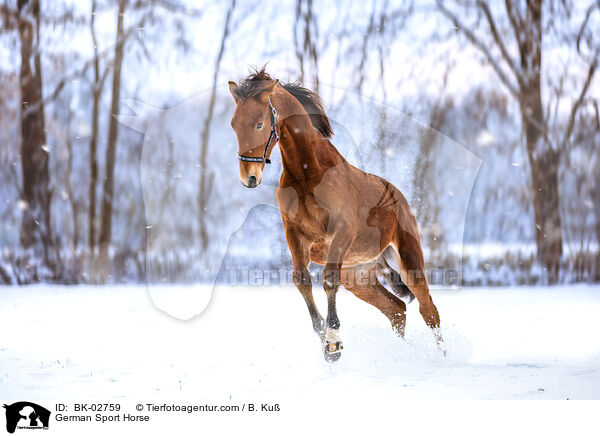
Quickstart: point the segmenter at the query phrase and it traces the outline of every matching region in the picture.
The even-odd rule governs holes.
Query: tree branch
[[[591,4],[586,11],[586,13],[583,21],[578,32],[576,42],[577,52],[580,53],[580,48],[581,40],[582,38],[590,18],[591,14],[596,6],[600,9],[600,0],[597,0],[597,1]]]
[[[4,18],[4,24],[6,29],[11,28],[17,25],[19,20],[19,12],[9,7],[5,4],[2,5],[0,5],[0,11]]]
[[[575,119],[589,88],[589,86],[594,76],[598,63],[598,58],[600,51],[600,47],[596,52],[594,59],[590,65],[588,71],[587,77],[582,88],[578,98],[573,105],[569,118],[569,119],[563,140],[560,147],[564,150],[565,149],[573,130],[575,123]]]
[[[453,22],[457,30],[461,31],[466,37],[485,57],[491,65],[502,82],[508,89],[515,98],[519,98],[519,92],[517,87],[512,83],[496,60],[492,55],[488,47],[480,40],[465,26],[460,21],[453,13],[444,6],[441,0],[437,0],[438,9],[449,19]]]
[[[176,3],[172,2],[168,0],[150,0],[149,3],[152,6],[163,7],[161,8],[165,9],[170,12],[183,14],[189,17],[197,18],[202,16],[203,11],[200,9],[196,9],[180,5]]]
[[[521,45],[521,32],[523,27],[523,23],[521,18],[516,12],[514,8],[511,0],[505,0],[505,5],[507,13],[511,26],[512,27],[518,44]]]
[[[67,83],[85,74],[88,69],[95,63],[96,59],[105,57],[110,51],[114,50],[114,47],[108,47],[97,55],[89,59],[83,64],[82,68],[63,77],[58,83],[53,90],[47,97],[43,98],[35,103],[28,106],[23,112],[23,116],[26,116],[39,109],[39,107],[56,99]],[[122,38],[117,43],[118,46],[123,45],[126,41],[145,21],[146,17],[144,15],[137,23],[132,26],[124,33]]]
[[[482,10],[486,18],[491,31],[493,37],[500,50],[501,53],[506,62],[515,76],[518,83],[522,86],[524,82],[521,74],[519,68],[515,64],[513,60],[509,54],[503,41],[499,33],[495,23],[488,5],[483,0],[478,0],[477,3],[478,7]]]

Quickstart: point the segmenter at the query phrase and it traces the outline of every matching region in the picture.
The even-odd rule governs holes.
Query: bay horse
[[[339,335],[340,322],[336,310],[336,294],[340,284],[360,299],[379,309],[390,321],[395,333],[404,337],[407,306],[401,297],[418,300],[420,313],[428,326],[433,330],[438,346],[442,348],[439,313],[431,298],[424,270],[424,260],[416,219],[402,193],[385,179],[362,171],[348,163],[330,142],[333,130],[318,94],[303,87],[298,83],[283,83],[273,78],[263,69],[251,74],[239,83],[229,81],[229,88],[236,105],[231,124],[238,140],[239,178],[245,187],[254,188],[261,184],[263,171],[270,158],[275,143],[279,143],[283,169],[276,195],[282,218],[287,243],[293,259],[293,281],[306,302],[314,330],[320,337],[326,361],[338,361],[343,347]],[[311,278],[307,267],[310,261],[324,266],[322,278],[328,306],[326,321],[320,314],[313,299]],[[377,278],[383,276],[394,292],[389,291]],[[391,268],[389,262],[396,263],[400,273]]]

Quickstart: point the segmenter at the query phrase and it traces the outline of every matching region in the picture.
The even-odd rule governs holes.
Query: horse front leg
[[[293,279],[294,283],[304,299],[306,304],[312,321],[313,329],[319,336],[322,342],[325,338],[325,322],[317,308],[313,297],[312,288],[312,283],[310,278],[310,274],[306,266],[300,265],[294,265],[293,274]]]
[[[340,277],[340,268],[335,265],[327,264],[323,274],[323,286],[327,297],[328,309],[326,323],[327,326],[323,343],[323,350],[325,359],[330,362],[337,361],[341,356],[341,351],[343,348],[342,342],[339,335],[340,321],[337,314],[336,301],[337,291],[339,287]]]
[[[312,283],[307,266],[309,261],[309,251],[307,241],[303,238],[289,225],[284,221],[286,238],[293,262],[292,280],[304,299],[310,315],[314,331],[318,334],[322,342],[325,336],[325,322],[318,310],[313,297],[312,288]]]
[[[326,360],[331,362],[336,361],[341,357],[341,351],[343,348],[342,342],[339,335],[340,321],[337,314],[336,301],[336,297],[340,282],[343,259],[351,244],[352,238],[345,228],[341,226],[336,233],[332,241],[323,274],[323,286],[327,297],[328,307],[328,314],[327,312],[325,339],[323,343],[324,356]]]

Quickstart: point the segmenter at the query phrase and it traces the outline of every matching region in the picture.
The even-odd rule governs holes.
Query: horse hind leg
[[[398,246],[397,253],[399,257],[398,262],[402,279],[406,284],[419,302],[419,311],[425,322],[433,331],[438,347],[443,351],[443,342],[440,330],[440,319],[438,311],[431,297],[424,269],[424,259],[419,241],[412,237],[408,237],[406,241],[399,241]]]
[[[376,265],[373,264],[368,267],[359,267],[349,268],[342,270],[342,285],[360,299],[375,307],[388,318],[394,331],[400,336],[404,336],[406,320],[406,306],[405,302],[387,290],[378,280],[376,274]]]

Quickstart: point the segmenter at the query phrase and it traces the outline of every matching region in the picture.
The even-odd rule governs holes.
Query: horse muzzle
[[[262,183],[262,176],[260,179],[253,175],[248,177],[246,181],[242,180],[242,184],[248,188],[254,188],[258,186]]]

